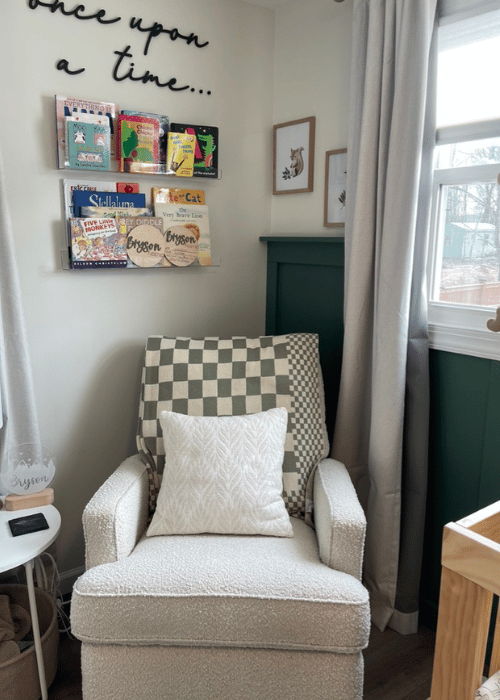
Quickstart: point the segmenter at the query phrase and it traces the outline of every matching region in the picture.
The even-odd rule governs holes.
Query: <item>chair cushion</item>
[[[120,561],[93,567],[75,582],[72,601],[72,632],[83,641],[97,644],[172,645],[319,650],[353,654],[367,645],[370,625],[368,595],[361,583],[350,575],[330,569],[320,562],[314,531],[302,521],[292,518],[294,538],[272,538],[259,536],[193,535],[142,538],[130,556]]]
[[[157,505],[147,535],[166,535],[208,533],[260,535],[287,537],[293,536],[292,526],[282,498],[282,467],[287,426],[287,412],[284,407],[254,414],[241,416],[189,416],[164,410],[160,418],[163,434],[166,459]]]
[[[304,519],[312,510],[312,473],[318,461],[328,455],[328,440],[324,417],[323,387],[319,360],[318,335],[302,333],[254,338],[206,339],[170,338],[155,335],[148,339],[143,370],[137,441],[138,449],[149,465],[151,482],[150,505],[153,511],[159,489],[159,478],[164,466],[164,449],[159,417],[164,410],[195,416],[219,416],[251,414],[277,407],[286,407],[289,415],[283,467],[283,496],[289,514]]]

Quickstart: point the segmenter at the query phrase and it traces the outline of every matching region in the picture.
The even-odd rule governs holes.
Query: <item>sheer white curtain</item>
[[[364,580],[370,592],[373,621],[381,630],[388,624],[404,633],[416,632],[418,617],[418,585],[422,552],[427,472],[428,387],[425,276],[425,247],[430,198],[431,153],[434,137],[432,88],[436,0],[354,0],[353,43],[347,185],[345,337],[340,395],[332,454],[348,466],[368,519]]]
[[[28,442],[40,444],[38,421],[32,385],[32,374],[22,305],[14,249],[12,226],[7,200],[1,158],[0,159],[0,320],[1,324],[0,341],[0,469],[10,448]]]

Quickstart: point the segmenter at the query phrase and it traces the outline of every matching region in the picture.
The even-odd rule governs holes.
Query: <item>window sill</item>
[[[440,350],[489,359],[500,360],[500,334],[488,330],[486,326],[488,319],[495,317],[496,310],[492,308],[470,307],[465,308],[446,304],[431,303],[429,310],[429,343],[431,348]]]

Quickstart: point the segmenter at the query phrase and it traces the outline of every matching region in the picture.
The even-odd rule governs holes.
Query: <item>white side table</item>
[[[54,542],[58,535],[61,523],[61,518],[57,509],[52,504],[23,510],[13,511],[0,510],[0,573],[24,565],[26,573],[33,632],[39,677],[42,696],[42,700],[48,700],[48,698],[39,627],[33,578],[33,572],[34,560]],[[13,537],[8,524],[9,520],[40,512],[43,513],[49,525],[48,529],[15,537]]]

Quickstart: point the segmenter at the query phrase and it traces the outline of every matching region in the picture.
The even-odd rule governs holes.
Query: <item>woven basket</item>
[[[41,693],[35,649],[34,644],[19,655],[8,660],[0,665],[0,697],[4,700],[37,700],[41,697]],[[57,621],[57,612],[55,602],[49,594],[35,587],[35,593],[44,663],[47,687],[51,684],[54,679],[57,669],[57,660],[59,636]],[[29,599],[27,586],[19,584],[0,585],[0,594],[8,594],[12,602],[21,606],[30,613]]]

